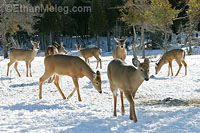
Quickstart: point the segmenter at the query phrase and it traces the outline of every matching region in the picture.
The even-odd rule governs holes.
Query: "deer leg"
[[[75,87],[73,91],[71,93],[67,98],[68,99],[70,99],[73,95],[77,89],[76,85],[75,84],[75,82],[74,84],[75,86]],[[72,77],[73,81],[74,82],[74,80]]]
[[[116,108],[117,104],[117,95],[113,94],[114,102],[114,116],[117,116]]]
[[[171,74],[172,77],[173,75],[172,64],[171,60],[170,62]]]
[[[26,75],[28,78],[28,70],[29,64],[26,60],[26,68],[27,70]]]
[[[96,69],[97,69],[99,64],[99,60],[98,57],[94,56],[96,58],[97,62],[97,64]]]
[[[182,63],[184,64],[185,70],[185,77],[187,74],[187,65],[185,61],[183,59]]]
[[[42,85],[44,81],[50,77],[53,73],[47,72],[46,71],[40,79],[39,82],[39,98],[42,99]]]
[[[19,77],[21,77],[21,76],[17,68],[18,64],[18,62],[15,62],[15,63],[14,67]]]
[[[177,76],[179,73],[181,69],[182,65],[180,62],[177,62],[179,66],[179,68],[175,76]]]
[[[97,56],[93,56],[95,57],[97,61],[97,66],[96,68],[97,70],[98,66],[100,62],[100,69],[102,69],[102,64],[101,59]]]
[[[9,64],[8,62],[7,71],[7,77],[9,74],[9,70],[10,66],[16,61],[12,61],[10,60]]]
[[[108,80],[110,81],[110,88],[113,94],[114,106],[114,114],[112,115],[117,116],[116,108],[117,104],[117,90],[119,90],[115,88],[111,81],[112,80]],[[110,78],[109,77],[109,79],[110,79]]]
[[[77,77],[73,77],[73,81],[76,89],[77,90],[78,100],[78,101],[82,101],[80,95],[79,89],[78,78]]]
[[[125,114],[124,105],[123,96],[123,92],[120,91],[121,101],[121,112],[123,116]]]
[[[65,95],[63,93],[59,85],[59,76],[57,74],[55,77],[54,83],[57,88],[63,99],[66,99]]]
[[[135,103],[134,103],[132,94],[129,92],[125,92],[125,95],[130,104],[130,117],[128,117],[132,120],[134,120],[134,122],[137,122],[137,119],[135,109]]]
[[[29,62],[29,65],[30,77],[32,77],[31,68],[31,62]]]
[[[170,64],[169,62],[168,71],[168,76],[170,76]]]

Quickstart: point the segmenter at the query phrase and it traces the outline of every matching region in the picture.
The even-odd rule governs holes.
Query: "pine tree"
[[[105,12],[103,9],[103,6],[101,2],[100,4],[100,0],[93,0],[92,3],[92,10],[89,22],[89,28],[90,32],[95,34],[97,37],[97,43],[99,48],[100,46],[100,41],[99,37],[101,34],[101,33],[106,31],[107,23]]]

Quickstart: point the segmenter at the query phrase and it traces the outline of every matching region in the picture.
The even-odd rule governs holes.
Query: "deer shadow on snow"
[[[16,88],[21,87],[34,86],[40,84],[37,82],[31,82],[33,83],[29,83],[25,84],[27,83],[23,84],[25,83],[19,84],[13,84],[8,87]]]

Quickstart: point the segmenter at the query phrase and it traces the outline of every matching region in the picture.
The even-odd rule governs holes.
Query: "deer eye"
[[[145,70],[141,69],[142,72]]]
[[[96,86],[97,85],[100,83],[96,82]]]

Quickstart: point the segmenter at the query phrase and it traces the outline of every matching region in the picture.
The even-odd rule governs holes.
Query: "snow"
[[[121,105],[120,98],[118,95],[117,112],[117,117],[113,117],[113,97],[109,87],[109,82],[107,76],[107,65],[112,59],[112,53],[103,53],[102,60],[103,69],[99,69],[102,75],[102,89],[103,93],[99,94],[93,87],[91,82],[86,77],[79,79],[80,91],[82,102],[79,102],[76,92],[70,100],[63,100],[61,96],[53,83],[50,84],[46,82],[43,85],[43,99],[39,100],[39,78],[44,74],[44,65],[43,63],[44,57],[40,56],[36,57],[32,63],[32,73],[33,77],[26,77],[25,62],[19,62],[18,69],[22,76],[19,78],[12,65],[11,68],[11,74],[8,78],[6,75],[8,59],[3,60],[3,57],[0,57],[0,117],[0,132],[84,132],[134,132],[200,132],[200,126],[200,74],[199,70],[200,62],[200,55],[186,56],[186,61],[188,65],[188,75],[184,77],[184,66],[177,77],[173,76],[168,77],[168,65],[163,66],[163,67],[158,75],[154,75],[155,71],[155,62],[160,56],[162,52],[157,50],[158,51],[147,51],[147,55],[151,58],[150,71],[151,79],[148,81],[144,81],[137,92],[135,100],[138,122],[135,123],[129,119],[129,104],[125,97],[125,115],[121,116]],[[72,92],[74,86],[71,77],[66,76],[62,76],[60,83],[61,88],[66,97]],[[91,66],[94,71],[96,71],[96,59],[90,58]],[[173,61],[173,70],[174,75],[178,69],[178,65]],[[131,64],[132,55],[128,55],[126,59],[127,64]],[[71,55],[80,55],[73,51],[72,50]]]

